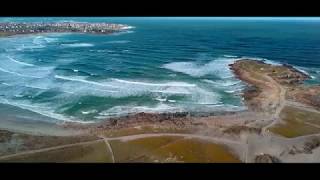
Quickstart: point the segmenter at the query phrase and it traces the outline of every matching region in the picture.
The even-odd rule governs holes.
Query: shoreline
[[[204,116],[191,116],[188,112],[166,113],[141,113],[115,118],[107,119],[101,122],[89,124],[69,123],[61,124],[61,128],[85,132],[86,136],[93,136],[104,139],[112,153],[113,162],[118,159],[113,154],[120,151],[114,143],[118,143],[117,139],[121,140],[123,146],[131,142],[139,140],[146,143],[138,146],[149,146],[157,141],[148,142],[148,139],[156,138],[154,134],[158,134],[157,138],[163,139],[179,135],[189,137],[198,143],[205,143],[201,140],[201,136],[211,140],[209,141],[224,148],[220,153],[232,153],[223,157],[234,157],[242,162],[319,162],[320,160],[312,158],[320,155],[320,123],[315,120],[320,117],[320,101],[313,101],[317,95],[318,90],[315,86],[307,87],[302,83],[311,77],[289,65],[272,65],[261,61],[246,59],[240,59],[229,65],[231,69],[239,80],[249,83],[243,92],[244,102],[248,109],[240,112],[220,112],[216,114]],[[304,114],[301,118],[296,112]],[[120,161],[128,162],[129,159]],[[136,151],[142,153],[141,149]],[[20,157],[14,155],[9,157]],[[239,144],[237,147],[232,144]],[[218,152],[216,148],[213,152]]]

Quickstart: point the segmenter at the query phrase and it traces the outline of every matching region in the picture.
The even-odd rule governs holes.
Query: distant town
[[[21,34],[44,33],[50,33],[59,32],[57,33],[66,32],[90,33],[101,34],[107,34],[117,32],[131,28],[131,26],[126,25],[122,24],[102,23],[89,23],[69,22],[57,22],[53,23],[0,23],[0,34],[9,36],[10,35]]]

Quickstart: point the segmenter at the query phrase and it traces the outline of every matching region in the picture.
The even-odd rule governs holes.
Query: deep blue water
[[[312,75],[313,79],[306,83],[318,83],[320,76],[320,20],[262,20],[198,18],[101,18],[86,18],[0,18],[2,22],[78,21],[83,22],[109,22],[126,24],[136,27],[124,33],[109,35],[71,34],[49,34],[18,36],[0,39],[0,103],[32,111],[42,115],[60,120],[87,121],[97,121],[107,117],[139,112],[188,111],[203,112],[221,110],[240,110],[244,109],[240,94],[245,85],[234,77],[228,68],[229,64],[242,57],[248,57],[265,60],[271,63],[288,63]]]

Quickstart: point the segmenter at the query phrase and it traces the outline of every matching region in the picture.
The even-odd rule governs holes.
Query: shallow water
[[[235,78],[227,65],[242,57],[250,57],[276,63],[289,63],[308,73],[315,78],[307,83],[318,83],[320,68],[320,34],[318,30],[320,26],[320,21],[316,20],[311,21],[299,20],[295,21],[275,20],[262,21],[242,20],[193,19],[141,18],[0,18],[0,21],[18,21],[22,22],[57,21],[108,22],[128,24],[135,27],[127,32],[110,35],[75,34],[67,33],[18,36],[0,39],[0,103],[8,104],[58,120],[88,122],[98,121],[105,118],[138,112],[162,112],[191,111],[208,112],[218,110],[245,110],[240,94],[245,84]]]

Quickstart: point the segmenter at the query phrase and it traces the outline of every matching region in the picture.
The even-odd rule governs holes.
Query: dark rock
[[[303,149],[304,149],[304,153],[311,154],[313,149],[314,149],[320,146],[320,139],[315,138],[310,141],[305,143],[305,145]]]
[[[263,154],[261,155],[257,155],[255,158],[255,163],[280,163],[280,160],[274,156],[272,156],[268,154]]]
[[[13,135],[13,133],[5,130],[0,130],[0,143],[4,143],[10,141]]]
[[[320,96],[311,96],[310,100],[312,105],[319,107],[320,107]]]

